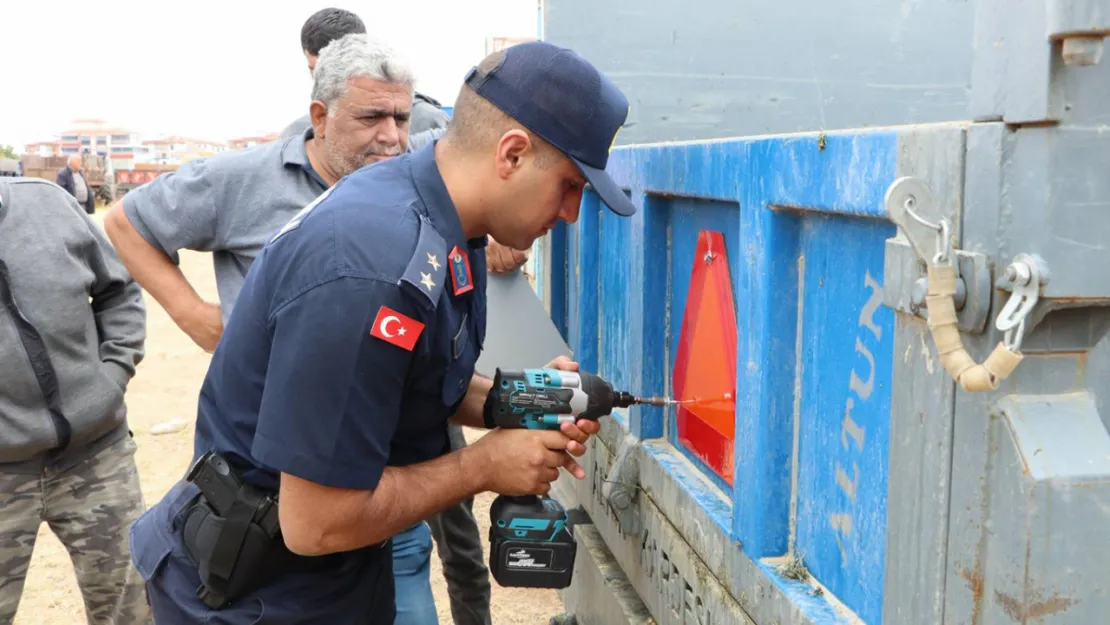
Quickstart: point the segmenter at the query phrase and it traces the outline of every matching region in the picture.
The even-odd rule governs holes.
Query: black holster
[[[280,533],[276,495],[241,480],[227,462],[217,454],[209,453],[202,457],[190,470],[186,479],[200,486],[201,494],[186,510],[182,530],[184,551],[198,569],[201,585],[197,590],[198,597],[210,608],[223,609],[239,597],[266,585],[290,569],[299,558],[285,546]]]
[[[222,609],[239,597],[266,585],[287,570],[294,556],[285,546],[280,535],[268,535],[259,524],[250,520],[254,511],[247,502],[237,503],[226,517],[216,514],[205,498],[201,495],[186,513],[183,526],[184,551],[197,567],[202,586],[196,590],[199,598],[212,609]]]

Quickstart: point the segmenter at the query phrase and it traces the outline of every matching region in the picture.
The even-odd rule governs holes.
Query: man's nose
[[[377,139],[379,143],[392,146],[399,144],[401,136],[401,131],[395,119],[390,117],[382,121],[379,125]]]
[[[563,206],[560,212],[560,216],[566,223],[571,224],[575,223],[579,216],[582,196],[582,192],[578,191],[573,193],[568,194],[564,201]]]

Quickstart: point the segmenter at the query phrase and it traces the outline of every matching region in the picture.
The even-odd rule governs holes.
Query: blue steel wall
[[[712,502],[721,491],[732,506],[706,509],[715,524],[754,561],[792,553],[800,556],[816,579],[868,624],[881,622],[893,342],[893,311],[881,305],[884,241],[896,233],[883,214],[883,194],[895,177],[898,137],[896,131],[857,131],[840,134],[810,134],[698,143],[633,146],[613,150],[610,170],[641,210],[632,218],[617,218],[588,191],[577,224],[556,230],[551,239],[550,310],[583,368],[606,375],[616,386],[647,395],[668,394],[698,231],[706,228],[724,233],[738,321],[735,487],[729,488],[675,440],[675,414],[658,408],[632,409],[626,426],[641,438],[668,440],[667,451],[692,462],[702,476],[684,488],[707,493],[700,501]],[[768,575],[790,589],[767,565]]]
[[[976,3],[941,0],[894,2],[879,0],[804,1],[716,0],[686,0],[682,2],[644,2],[640,0],[545,0],[542,38],[578,51],[614,79],[632,102],[628,126],[618,138],[618,144],[629,144],[946,121],[968,118],[971,96],[974,12]]]

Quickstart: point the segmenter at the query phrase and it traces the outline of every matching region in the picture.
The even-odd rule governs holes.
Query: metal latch
[[[1049,281],[1050,275],[1046,263],[1039,256],[1023,253],[1017,255],[1004,272],[1004,277],[1012,286],[1011,296],[997,317],[995,327],[1004,334],[1004,344],[1019,352],[1026,329],[1026,320],[1039,300],[1040,290]]]
[[[955,264],[956,278],[955,308],[957,312],[957,327],[964,332],[979,333],[986,329],[991,305],[992,283],[988,258],[984,254],[953,249],[950,245],[951,229],[946,221],[941,220],[929,189],[923,182],[915,178],[907,178],[892,190],[899,195],[888,199],[890,217],[905,235],[887,240],[884,261],[883,301],[887,306],[897,311],[922,317],[926,317],[927,280],[924,267],[942,251],[947,250]]]
[[[1022,359],[1020,348],[1025,329],[1025,320],[1036,303],[1047,270],[1042,261],[1030,255],[1019,254],[1005,272],[1015,290],[995,321],[995,327],[1004,333],[1004,338],[982,364],[976,363],[964,347],[957,324],[955,297],[957,293],[958,275],[954,249],[950,238],[951,226],[946,218],[928,219],[937,213],[935,201],[929,188],[922,180],[905,176],[895,181],[888,189],[885,202],[888,215],[908,241],[918,259],[926,265],[927,274],[925,303],[928,310],[928,326],[943,367],[965,391],[979,392],[997,389],[1001,381],[1010,375]]]

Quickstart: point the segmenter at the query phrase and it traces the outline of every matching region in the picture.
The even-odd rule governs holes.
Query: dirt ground
[[[127,398],[130,423],[138,444],[138,463],[145,498],[148,506],[157,501],[184,472],[191,458],[197,393],[210,358],[178,329],[154,299],[147,296],[148,325],[146,355],[129,387]],[[78,625],[85,622],[83,607],[69,558],[60,543],[44,524],[41,529],[15,625]],[[499,588],[491,579],[493,620],[494,624],[545,625],[550,617],[563,612],[556,591]],[[217,300],[214,275],[209,255],[183,252],[181,267],[201,296],[211,301]],[[432,582],[440,623],[446,625],[452,623],[446,589],[440,570],[438,556],[432,555]],[[488,531],[488,509],[493,497],[485,493],[474,504],[484,545]],[[182,430],[162,435],[151,434],[152,426],[179,419],[186,424]],[[473,440],[479,436],[478,431],[468,431],[468,439]],[[104,212],[101,208],[95,219],[101,222]]]

